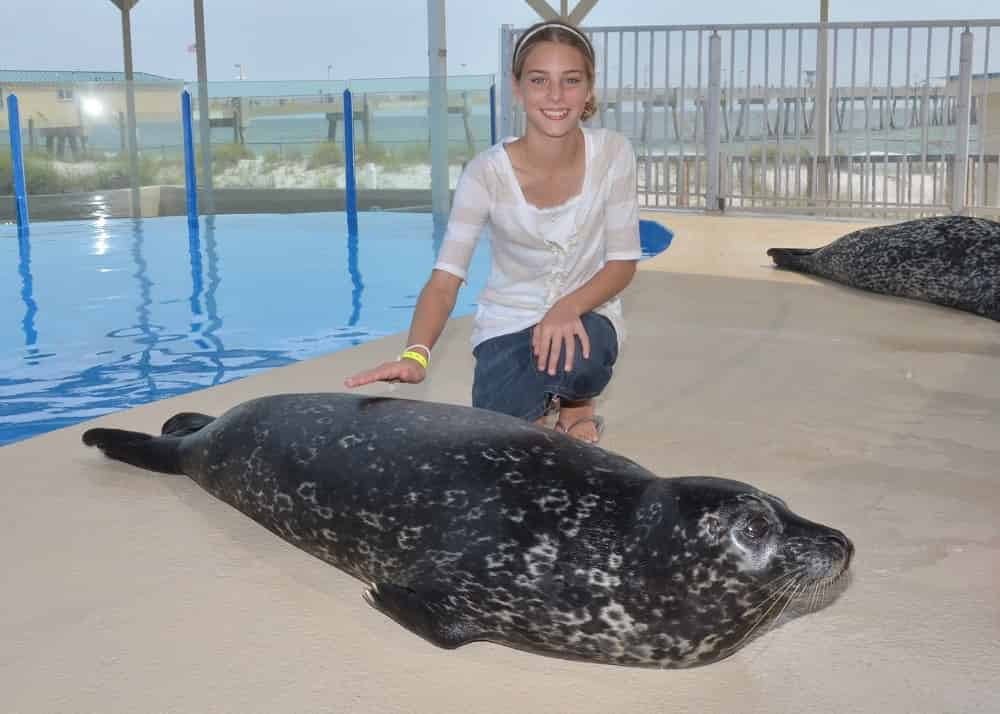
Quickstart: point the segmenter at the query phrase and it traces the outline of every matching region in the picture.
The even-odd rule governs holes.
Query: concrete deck
[[[1000,323],[943,308],[867,294],[770,268],[766,247],[821,245],[855,227],[855,223],[650,213],[677,231],[672,248],[645,265],[625,298],[631,332],[616,379],[599,407],[609,421],[604,443],[664,476],[711,473],[746,480],[783,497],[803,516],[842,528],[857,546],[852,585],[830,607],[777,628],[722,663],[688,671],[653,671],[573,663],[481,643],[450,651],[437,650],[366,606],[359,582],[290,546],[182,477],[159,476],[108,461],[79,443],[84,424],[0,449],[5,496],[0,502],[0,559],[4,563],[0,625],[0,707],[6,712],[858,712],[998,712],[1000,703]],[[400,336],[91,422],[151,432],[178,409],[216,413],[250,396],[292,390],[338,390],[345,375],[399,351]],[[365,390],[467,404],[472,363],[467,346],[470,322],[464,318],[449,325],[426,384],[416,387],[375,386]]]

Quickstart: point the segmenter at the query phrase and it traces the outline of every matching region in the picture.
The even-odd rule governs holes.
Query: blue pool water
[[[359,237],[348,237],[344,213],[228,215],[202,219],[199,231],[190,233],[184,217],[36,223],[25,238],[11,225],[0,226],[0,267],[7,275],[0,283],[0,446],[107,413],[229,381],[406,330],[419,292],[433,264],[439,243],[429,214],[367,213],[359,215]],[[489,242],[483,239],[474,254],[468,284],[460,292],[454,315],[470,314],[489,270]],[[646,231],[644,241],[650,255],[662,251],[670,241]],[[346,375],[330,374],[329,389],[337,390]]]
[[[0,445],[113,411],[210,386],[405,330],[437,250],[429,214],[367,213],[359,217],[359,237],[348,238],[343,213],[312,214],[219,216],[203,220],[198,234],[189,233],[184,217],[33,224],[28,239],[19,238],[13,225],[0,227],[0,264],[8,275],[0,284]],[[468,286],[461,289],[455,315],[470,313],[488,271],[488,242],[482,241],[474,257]],[[330,389],[337,389],[345,375],[330,375]]]

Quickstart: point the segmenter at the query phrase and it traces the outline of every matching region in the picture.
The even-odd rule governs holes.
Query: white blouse
[[[610,260],[638,260],[641,255],[634,152],[627,138],[611,130],[584,128],[586,160],[582,192],[557,207],[538,208],[526,201],[504,145],[516,139],[508,138],[481,153],[468,163],[457,185],[448,225],[434,268],[454,274],[465,281],[471,257],[483,228],[490,228],[493,267],[479,299],[472,339],[473,347],[490,338],[522,330],[539,322],[555,302],[585,284]],[[625,335],[620,297],[616,296],[594,310],[612,321],[622,345]]]

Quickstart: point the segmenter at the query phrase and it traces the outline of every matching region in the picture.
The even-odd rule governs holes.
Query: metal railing
[[[952,212],[1000,214],[1000,63],[989,45],[1000,20],[956,20],[933,22],[861,22],[584,28],[596,50],[598,112],[589,124],[614,129],[630,137],[637,155],[639,197],[644,208],[693,208],[857,216],[908,216]],[[501,84],[500,135],[520,134],[525,120],[509,93],[510,55],[520,31],[505,25],[501,35],[504,80]]]
[[[188,183],[187,139],[192,139],[198,165],[199,207],[204,213],[289,210],[289,198],[297,210],[341,210],[347,203],[348,173],[356,171],[356,186],[361,210],[423,210],[431,208],[431,102],[428,77],[272,82],[242,81],[208,83],[204,104],[198,100],[198,85],[172,81],[135,85],[136,136],[131,138],[125,118],[126,82],[22,82],[0,86],[0,199],[19,194],[34,198],[33,221],[135,214],[141,201],[143,215],[168,215],[184,209],[178,189]],[[495,141],[495,88],[492,74],[448,77],[446,103],[446,169],[453,189],[463,163]],[[195,120],[192,137],[186,137],[182,96],[186,90]],[[18,210],[13,200],[0,200],[0,219],[17,218]],[[343,144],[349,126],[354,132],[355,166]],[[208,151],[199,134],[202,117],[208,117]],[[19,108],[19,124],[10,131],[9,107]],[[344,91],[350,86],[354,106],[345,108]],[[140,202],[134,199],[133,183],[141,190]],[[24,186],[14,187],[18,179],[28,178]],[[138,175],[129,161],[135,155]]]

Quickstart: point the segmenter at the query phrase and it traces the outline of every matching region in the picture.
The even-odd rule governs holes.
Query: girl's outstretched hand
[[[581,352],[584,359],[588,359],[590,354],[589,339],[580,317],[570,306],[557,302],[532,330],[532,346],[539,370],[546,371],[551,375],[556,374],[560,352],[565,349],[565,370],[571,372],[574,360],[576,345],[574,337],[578,337],[581,344]]]
[[[351,376],[344,381],[344,387],[351,388],[366,385],[378,381],[411,383],[415,384],[423,381],[426,375],[425,369],[414,360],[404,358],[393,362],[387,362],[375,368]]]

